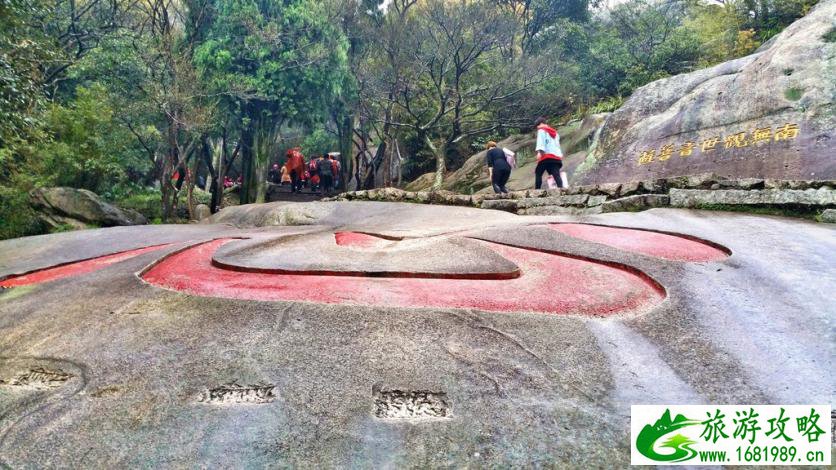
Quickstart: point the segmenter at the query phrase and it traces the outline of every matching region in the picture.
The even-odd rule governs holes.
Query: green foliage
[[[738,11],[738,16],[741,21],[741,30],[751,29],[755,31],[756,37],[759,41],[764,42],[779,33],[789,24],[808,13],[813,6],[818,3],[818,0],[736,0],[733,4]]]
[[[280,132],[316,129],[300,139],[306,155],[349,149],[355,130],[368,135],[368,143],[396,137],[405,158],[402,168],[407,179],[433,170],[435,157],[426,138],[444,150],[449,169],[486,143],[513,132],[528,131],[535,116],[546,115],[563,122],[573,111],[577,116],[616,110],[635,89],[652,81],[748,54],[812,8],[817,0],[656,1],[536,0],[523,2],[503,0],[388,2],[389,8],[380,10],[381,0],[217,0],[174,2],[151,0],[140,4],[100,2],[76,16],[67,13],[75,4],[42,0],[0,0],[0,239],[36,233],[45,229],[28,203],[28,191],[38,186],[63,185],[87,189],[160,221],[162,192],[146,188],[155,180],[167,184],[179,160],[206,176],[206,163],[225,145],[227,158],[239,143],[242,147],[231,173],[245,175],[244,200],[252,191],[246,182],[263,177],[266,159],[277,152]],[[797,102],[804,95],[801,88],[787,88],[784,97]],[[523,151],[516,156],[521,165],[534,156]],[[836,42],[836,28],[823,36],[824,41]],[[208,203],[208,193],[196,191],[197,202]],[[452,74],[453,68],[464,65],[466,73]],[[488,97],[507,95],[509,99],[491,101]],[[185,190],[177,196],[182,211]],[[338,128],[340,139],[325,131]]]
[[[126,184],[128,171],[137,172],[147,171],[148,165],[136,148],[134,138],[121,126],[114,122],[112,108],[108,100],[106,90],[97,84],[88,88],[80,87],[76,90],[77,98],[65,106],[53,104],[45,114],[45,128],[52,138],[36,146],[33,152],[43,163],[45,173],[42,180],[44,184],[88,189],[108,198],[114,197],[116,192]]]
[[[48,39],[44,37],[35,19],[47,11],[39,0],[2,0],[0,4],[0,165],[16,150],[17,146],[37,137],[37,110],[44,100],[41,84],[43,66],[54,56]],[[0,174],[0,182],[4,176]]]
[[[117,206],[128,209],[132,209],[142,214],[152,223],[162,223],[162,194],[160,190],[149,188],[134,188],[125,192],[118,197],[114,201]],[[211,193],[195,188],[194,194],[196,204],[209,204],[211,200]],[[179,194],[179,207],[185,208],[187,203],[187,197],[184,191]]]
[[[59,233],[73,231],[78,229],[74,226],[69,224],[60,224],[56,226],[49,229],[49,233]]]
[[[786,99],[792,101],[796,101],[800,100],[804,93],[803,89],[794,87],[786,89],[784,95]]]
[[[336,137],[332,134],[323,129],[319,128],[308,134],[305,138],[301,146],[303,154],[309,157],[325,153],[337,151],[339,144]]]
[[[596,114],[601,113],[612,112],[616,110],[622,106],[625,100],[623,96],[618,95],[603,99],[588,109],[588,114]]]
[[[321,119],[335,95],[340,94],[346,68],[348,42],[337,27],[329,21],[325,3],[308,0],[294,0],[282,2],[260,2],[253,0],[215,0],[215,17],[206,32],[206,40],[195,49],[194,59],[199,68],[214,89],[225,91],[238,100],[258,102],[260,108],[247,116],[252,119],[260,119],[265,112],[271,119],[309,122]]]
[[[43,227],[35,212],[31,209],[27,192],[21,190],[16,187],[9,187],[0,185],[0,218],[0,239],[12,238],[40,233],[42,232]]]

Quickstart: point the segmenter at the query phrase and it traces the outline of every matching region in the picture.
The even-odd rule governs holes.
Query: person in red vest
[[[536,151],[537,157],[537,165],[535,169],[535,189],[540,189],[542,185],[542,177],[544,172],[548,172],[554,179],[558,187],[562,187],[562,180],[560,174],[563,154],[560,145],[559,136],[556,130],[548,125],[545,118],[541,116],[535,123],[537,127]]]
[[[311,158],[308,167],[308,171],[310,175],[310,186],[311,192],[317,192],[319,188],[320,184],[320,177],[317,168],[317,158]]]
[[[291,178],[291,188],[292,192],[301,192],[303,177],[305,169],[305,163],[304,158],[299,148],[298,147],[287,150],[287,159],[286,166]]]

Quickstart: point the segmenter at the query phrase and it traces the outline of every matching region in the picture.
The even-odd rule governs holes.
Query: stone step
[[[632,212],[644,210],[656,207],[664,207],[670,205],[670,197],[666,194],[642,194],[638,195],[634,195],[604,202],[601,206],[602,212]]]
[[[537,215],[541,216],[562,215],[589,215],[602,213],[602,206],[588,207],[577,207],[553,205],[546,205],[519,209],[516,213],[519,215]]]
[[[674,207],[687,208],[698,208],[702,206],[718,205],[799,206],[836,206],[836,191],[828,187],[822,187],[818,189],[797,190],[781,189],[749,190],[706,190],[670,189],[670,205]]]
[[[501,199],[483,200],[481,207],[484,209],[493,209],[514,212],[524,209],[531,209],[539,207],[566,207],[585,208],[599,206],[606,201],[606,196],[592,196],[584,194],[578,194],[576,195],[568,195],[515,199]]]

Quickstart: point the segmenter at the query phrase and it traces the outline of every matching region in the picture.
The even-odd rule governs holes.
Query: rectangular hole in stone
[[[429,391],[375,390],[374,395],[374,414],[376,418],[391,419],[443,418],[449,417],[450,411],[446,393]]]
[[[275,398],[273,391],[274,385],[261,383],[254,385],[243,386],[233,382],[214,388],[209,389],[202,394],[199,400],[200,402],[216,404],[239,404],[243,403],[258,404],[268,403],[272,402]]]
[[[52,370],[41,367],[33,367],[28,372],[24,372],[17,375],[10,381],[10,385],[17,386],[24,386],[39,388],[52,388],[61,386],[73,376],[60,370]]]

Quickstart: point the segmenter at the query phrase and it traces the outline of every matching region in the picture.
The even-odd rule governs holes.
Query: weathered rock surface
[[[784,218],[671,209],[585,216],[584,223],[682,233],[723,245],[732,252],[731,258],[708,262],[668,261],[563,234],[543,225],[547,221],[470,208],[372,202],[315,203],[331,209],[314,227],[265,227],[241,229],[221,224],[153,225],[109,228],[0,241],[0,277],[159,243],[173,245],[107,265],[103,269],[37,284],[0,290],[0,413],[0,466],[13,468],[116,467],[310,468],[487,467],[627,468],[630,461],[630,405],[637,403],[830,403],[836,382],[833,372],[832,303],[834,226]],[[504,312],[444,307],[401,307],[308,301],[258,301],[190,294],[145,283],[135,274],[193,244],[217,238],[299,235],[303,230],[336,231],[348,226],[374,233],[395,231],[406,238],[470,229],[462,236],[503,245],[502,249],[560,253],[634,267],[660,283],[668,299],[632,315],[591,316]],[[557,276],[547,298],[558,304],[578,287]],[[384,299],[397,293],[382,287],[378,278],[369,278],[364,294]],[[340,294],[343,277],[320,285]],[[543,292],[521,289],[520,295],[545,297]]]
[[[208,218],[212,215],[211,210],[209,206],[205,204],[199,204],[195,206],[194,214],[196,221],[200,221]]]
[[[836,14],[836,0],[821,1],[808,15],[786,28],[771,44],[751,55],[706,69],[653,82],[635,91],[628,101],[608,118],[592,151],[576,172],[575,179],[580,184],[632,181],[713,172],[731,178],[836,179],[836,103],[836,43],[826,41],[825,36],[833,33]]]
[[[769,206],[836,206],[836,191],[825,188],[820,189],[796,190],[752,190],[748,191],[742,190],[694,190],[672,189],[670,193],[670,203],[672,207],[693,208],[714,205],[746,205]]]
[[[88,190],[62,187],[55,187],[51,188],[40,188],[33,190],[30,194],[30,200],[32,205],[40,214],[43,221],[52,227],[67,223],[77,228],[84,228],[89,225],[106,227],[113,226],[123,226],[148,224],[147,218],[132,209],[123,209],[104,201],[96,194]]]
[[[829,223],[836,223],[836,209],[826,209],[826,210],[822,212],[821,217],[822,222]]]

